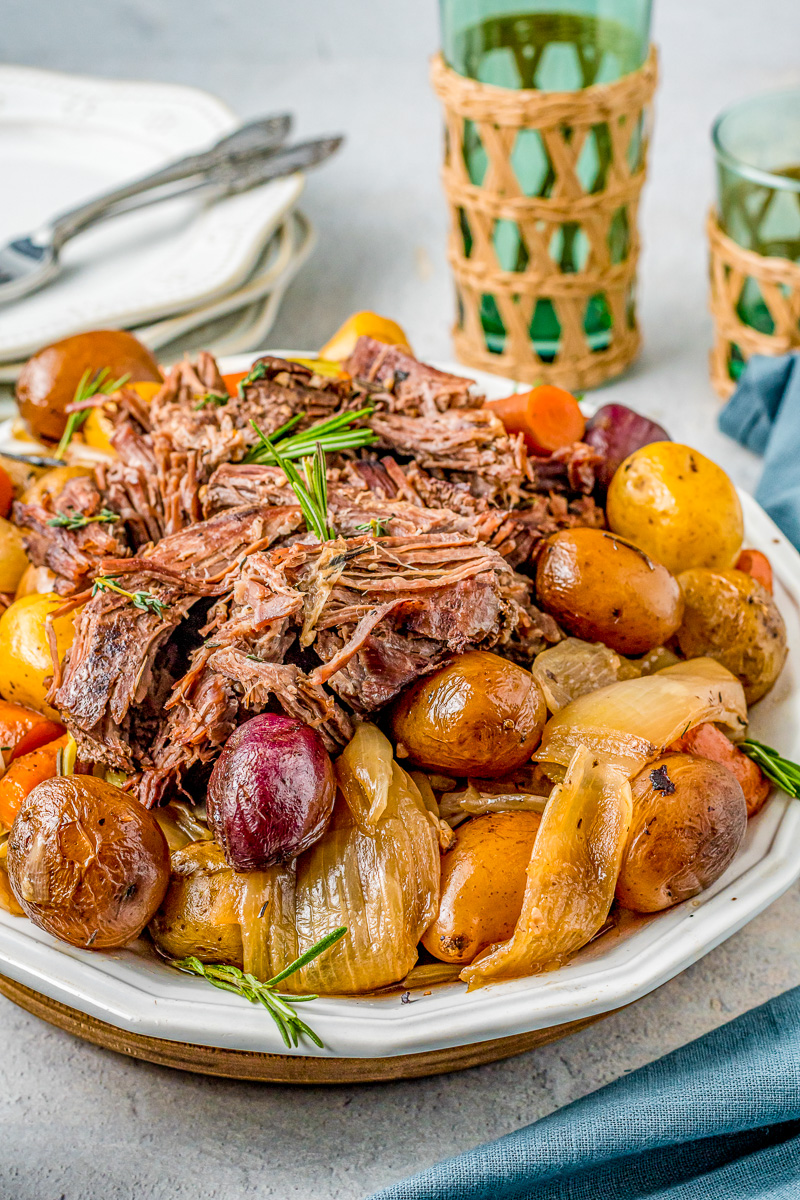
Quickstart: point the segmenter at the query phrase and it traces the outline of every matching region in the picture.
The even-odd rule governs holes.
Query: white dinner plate
[[[708,890],[666,912],[649,916],[626,914],[619,927],[604,935],[558,970],[513,981],[492,984],[469,993],[460,982],[415,989],[403,1004],[398,993],[368,998],[321,998],[305,1007],[303,1015],[325,1042],[322,1051],[307,1042],[292,1053],[328,1057],[374,1058],[432,1051],[543,1029],[607,1012],[639,999],[704,956],[768,906],[800,877],[800,803],[777,791],[749,823],[744,844],[728,871]],[[276,1028],[265,1010],[163,965],[145,941],[123,951],[96,953],[78,950],[53,939],[26,920],[0,912],[0,972],[34,990],[121,1029],[162,1039],[241,1050],[287,1054]],[[752,735],[779,748],[789,759],[800,760],[800,679],[794,665],[800,655],[800,556],[751,496],[742,493],[747,544],[768,553],[775,573],[775,594],[786,623],[790,651],[784,671],[772,691],[752,709]],[[509,382],[469,371],[490,398],[509,394]],[[224,371],[246,370],[253,355],[223,361]],[[464,373],[456,364],[440,364],[444,369]]]
[[[68,243],[63,253],[64,274],[40,291],[0,308],[0,362],[24,358],[41,346],[87,328],[134,326],[205,304],[239,286],[252,271],[268,239],[299,198],[304,177],[299,173],[213,204],[190,198],[172,200],[110,221]],[[19,67],[0,66],[0,241],[30,231],[60,211],[192,151],[206,147],[236,125],[238,119],[225,103],[204,92],[182,86],[88,78]]]

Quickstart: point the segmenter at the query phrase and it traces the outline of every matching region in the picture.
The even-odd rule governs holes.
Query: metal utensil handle
[[[114,203],[93,218],[92,224],[147,207],[163,200],[192,195],[200,195],[214,201],[229,195],[238,194],[277,178],[292,174],[299,170],[308,169],[323,161],[338,149],[343,140],[340,136],[315,140],[265,154],[255,154],[239,157],[234,162],[222,162],[198,179],[193,176],[186,180],[177,182],[176,186],[168,192],[150,190]]]
[[[52,240],[55,248],[60,249],[69,239],[104,217],[107,211],[124,201],[218,167],[231,166],[256,154],[265,155],[279,147],[285,139],[291,127],[291,118],[287,113],[248,122],[224,137],[206,151],[190,155],[169,164],[152,173],[103,194],[56,217],[52,225]]]

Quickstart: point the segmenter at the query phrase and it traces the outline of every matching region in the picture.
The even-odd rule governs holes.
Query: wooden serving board
[[[156,1038],[128,1032],[63,1004],[0,975],[0,993],[22,1008],[56,1027],[96,1045],[141,1060],[190,1072],[257,1082],[303,1084],[307,1085],[382,1082],[446,1073],[507,1058],[544,1045],[578,1031],[610,1014],[600,1014],[528,1033],[423,1053],[380,1058],[327,1058],[281,1055],[217,1048]]]

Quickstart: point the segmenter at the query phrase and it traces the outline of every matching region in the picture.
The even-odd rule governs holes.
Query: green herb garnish
[[[99,394],[111,395],[120,389],[130,378],[129,373],[113,381],[108,370],[104,368],[92,375],[91,370],[87,369],[82,376],[73,399],[73,404],[80,404]],[[73,436],[87,420],[91,409],[87,408],[68,413],[66,428],[55,452],[55,458],[63,459]]]
[[[295,460],[306,457],[313,453],[317,443],[321,444],[324,452],[338,451],[372,445],[378,441],[377,435],[370,429],[362,427],[353,428],[355,422],[370,415],[374,411],[370,406],[354,412],[341,413],[314,424],[302,432],[287,436],[290,429],[300,421],[305,414],[299,413],[270,435],[264,434],[254,420],[250,423],[261,441],[252,447],[243,460],[245,463],[272,464],[278,463],[275,450],[276,441],[280,440],[280,453],[285,460]]]
[[[759,766],[767,777],[793,798],[800,798],[800,765],[784,758],[774,749],[756,740],[747,739],[738,744],[739,748]]]
[[[324,1045],[316,1033],[292,1010],[291,1005],[318,999],[316,994],[298,996],[275,992],[275,986],[328,950],[346,934],[347,927],[339,927],[321,939],[270,980],[263,982],[234,966],[223,964],[207,964],[194,957],[171,961],[171,965],[184,972],[200,976],[214,986],[242,996],[252,1003],[261,1003],[273,1018],[287,1047],[298,1047],[300,1035],[307,1035],[320,1049]]]
[[[99,576],[94,579],[91,595],[95,596],[100,592],[110,591],[128,598],[133,602],[134,606],[144,611],[152,612],[160,617],[169,606],[150,592],[144,590],[132,592],[119,586],[114,578],[103,576]]]
[[[334,540],[336,534],[328,522],[327,480],[325,454],[322,445],[318,442],[303,459],[303,466],[306,479],[305,484],[292,462],[285,459],[281,450],[264,433],[258,432],[266,446],[270,448],[291,486],[301,508],[308,529],[316,535],[320,541]]]
[[[113,523],[120,519],[119,514],[103,507],[98,514],[91,516],[86,516],[76,510],[66,513],[57,510],[55,517],[47,521],[48,526],[64,528],[68,530],[76,530],[82,528],[91,523]]]
[[[199,411],[210,404],[217,407],[221,407],[227,404],[229,399],[228,395],[209,391],[193,406],[195,411]]]
[[[238,384],[238,392],[240,400],[244,398],[244,391],[245,387],[264,378],[267,372],[267,364],[259,359],[252,367],[250,371]]]
[[[386,535],[391,518],[372,518],[370,521],[354,526],[354,532],[367,534],[371,533],[376,538],[382,537]]]

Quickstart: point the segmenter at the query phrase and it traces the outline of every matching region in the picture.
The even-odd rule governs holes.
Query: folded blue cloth
[[[749,361],[735,392],[719,417],[719,428],[746,447],[765,457],[764,469],[756,494],[756,499],[796,547],[800,548],[800,354],[794,353],[778,357],[753,356]]]
[[[641,1200],[795,1200],[800,1197],[800,988],[795,988],[666,1056],[516,1132],[440,1164],[376,1194],[371,1200]]]

